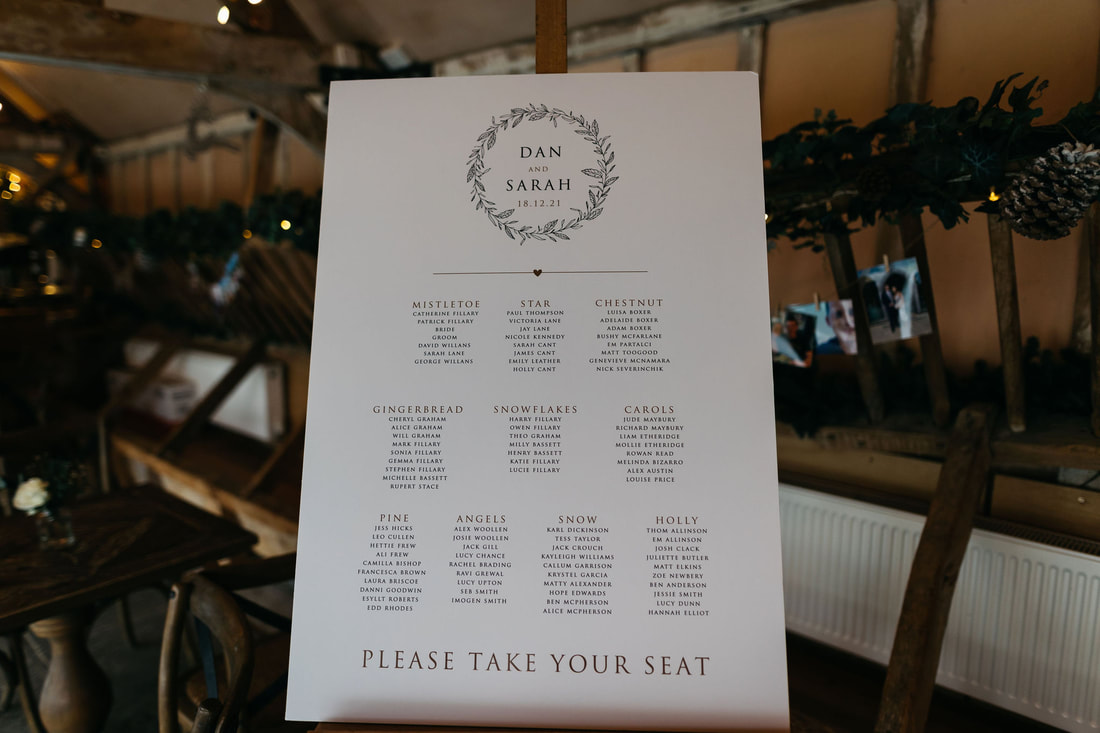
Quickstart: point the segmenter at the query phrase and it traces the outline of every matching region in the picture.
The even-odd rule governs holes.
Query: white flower
[[[44,506],[50,500],[50,494],[46,489],[48,483],[36,477],[27,480],[20,484],[13,499],[12,505],[18,510],[32,512]]]

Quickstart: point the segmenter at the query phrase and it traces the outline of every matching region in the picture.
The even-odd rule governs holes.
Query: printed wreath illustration
[[[610,135],[600,136],[596,119],[587,120],[581,115],[533,103],[525,107],[515,107],[507,114],[492,118],[492,124],[480,136],[468,159],[467,183],[472,183],[471,202],[475,202],[475,210],[484,210],[491,222],[511,239],[519,239],[521,245],[529,239],[540,241],[570,240],[567,231],[579,229],[583,223],[597,218],[603,211],[603,206],[612,185],[619,179],[613,175],[615,155],[609,144]],[[497,210],[497,204],[487,198],[482,176],[490,170],[484,163],[485,154],[496,144],[498,135],[519,125],[525,120],[534,121],[549,120],[556,128],[560,119],[577,127],[574,131],[592,145],[597,157],[597,167],[583,169],[581,173],[595,180],[589,187],[587,200],[583,209],[571,208],[576,217],[553,219],[539,226],[525,225],[520,226],[518,221],[510,219],[516,209]]]

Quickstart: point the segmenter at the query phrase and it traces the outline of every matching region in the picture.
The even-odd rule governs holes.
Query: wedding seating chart
[[[742,73],[529,76],[338,82],[331,89],[287,716],[297,720],[628,729],[787,729],[787,701],[757,77]]]

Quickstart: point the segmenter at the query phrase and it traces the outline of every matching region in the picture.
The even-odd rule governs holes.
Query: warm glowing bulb
[[[43,288],[43,293],[46,295],[52,295],[57,294],[58,290],[57,286],[51,284],[47,285]]]
[[[242,236],[244,239],[248,239],[252,237],[252,231],[248,229],[246,229],[242,232]]]
[[[230,11],[228,6],[224,5],[220,7],[217,16],[217,20],[219,24],[225,25],[229,21],[230,15]]]
[[[13,198],[13,194],[9,191],[5,190],[5,191],[0,192],[0,199],[8,200]]]
[[[9,185],[9,189],[14,192],[17,192],[21,190],[21,186],[19,183],[11,182]]]
[[[263,1],[261,0],[248,0],[249,4],[253,5],[257,5],[261,3]]]
[[[21,183],[21,177],[17,174],[13,173],[9,173],[9,181],[12,183]]]
[[[290,230],[292,226],[291,222],[285,219],[281,221],[280,226],[283,230]]]
[[[990,188],[990,192],[988,197],[989,201],[994,202],[999,200],[1000,196],[995,192],[995,188],[991,186]]]
[[[3,108],[3,104],[1,102],[0,104],[0,110],[4,109]]]
[[[98,239],[93,239],[91,243],[92,248],[96,248],[96,249],[100,248],[104,245],[103,244],[101,240],[97,238]]]

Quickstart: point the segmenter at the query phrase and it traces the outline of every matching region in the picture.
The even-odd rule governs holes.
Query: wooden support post
[[[931,0],[896,0],[897,10],[893,63],[890,82],[891,100],[893,104],[923,101],[927,81],[933,9]]]
[[[757,23],[741,27],[738,32],[737,69],[741,71],[751,71],[757,73],[759,78],[759,88],[763,90],[764,58],[767,27],[765,23]]]
[[[1085,234],[1078,251],[1078,270],[1071,336],[1071,347],[1082,354],[1094,353],[1093,325],[1096,321],[1092,314],[1094,310],[1091,292],[1095,292],[1096,288],[1090,285],[1096,259],[1090,246],[1090,237],[1094,243],[1097,236],[1096,221],[1100,214],[1100,205],[1094,203],[1087,214]],[[1097,436],[1097,420],[1096,416],[1097,402],[1095,380],[1093,390],[1093,431]],[[1100,54],[1098,54],[1094,87],[1100,87]],[[1096,370],[1094,362],[1091,377],[1096,380]]]
[[[246,213],[256,197],[270,192],[272,188],[275,156],[279,133],[278,125],[261,116],[257,121],[251,137],[249,167],[245,190],[243,207]]]
[[[919,295],[929,315],[932,332],[920,337],[921,350],[926,380],[935,424],[939,427],[946,427],[949,423],[951,410],[938,324],[931,282],[931,276],[922,224],[918,215],[903,215],[899,222],[905,254],[916,257],[921,275],[921,284]]]
[[[1025,397],[1021,330],[1012,233],[1009,224],[995,214],[989,214],[988,224],[1003,370],[1007,422],[1013,433],[1026,430]]]
[[[566,73],[568,64],[567,57],[567,0],[536,0],[536,40],[535,45],[536,73]]]
[[[942,643],[954,590],[977,510],[988,481],[990,461],[991,408],[970,406],[960,413],[951,436],[937,486],[913,561],[891,654],[875,729],[876,733],[921,733],[924,729],[933,691]]]
[[[159,456],[163,456],[170,452],[177,450],[197,433],[239,384],[253,367],[263,359],[266,354],[266,346],[262,339],[252,343],[248,349],[191,412],[185,420],[176,426],[160,445],[155,453]]]
[[[861,393],[871,422],[878,423],[884,419],[885,407],[879,383],[875,356],[866,309],[863,304],[850,239],[846,233],[825,235],[826,248],[836,286],[838,299],[852,299],[858,349],[856,357],[856,371]]]
[[[1097,326],[1100,322],[1100,203],[1093,203],[1087,215],[1085,234],[1089,255],[1090,306],[1092,327],[1091,332],[1091,348],[1090,361],[1092,413],[1091,418],[1091,428],[1094,435],[1100,438],[1100,330]]]
[[[1075,286],[1075,297],[1070,342],[1071,348],[1081,354],[1088,354],[1091,349],[1091,318],[1090,251],[1087,235],[1080,243],[1078,251],[1078,271]]]

